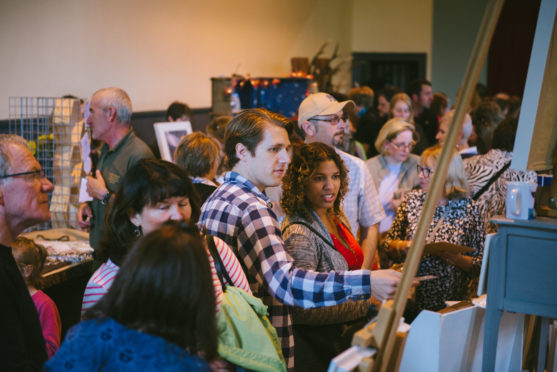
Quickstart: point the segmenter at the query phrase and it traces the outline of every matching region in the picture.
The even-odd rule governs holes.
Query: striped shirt
[[[100,300],[108,291],[120,267],[109,260],[100,266],[87,283],[84,294],[81,312],[82,314]],[[235,287],[242,289],[248,293],[252,294],[248,281],[238,260],[228,245],[222,240],[214,236],[215,245],[227,272]],[[223,292],[221,284],[218,278],[213,259],[208,250],[207,250],[215,292],[217,309],[217,313],[223,300]]]
[[[95,272],[88,282],[86,286],[83,298],[81,312],[82,316],[86,310],[90,308],[102,298],[108,291],[115,277],[120,268],[109,259],[108,258],[107,262],[103,263]]]
[[[226,270],[230,277],[233,286],[240,288],[250,294],[252,294],[247,278],[238,260],[228,245],[218,237],[214,236],[215,245]],[[223,298],[223,290],[216,271],[213,258],[209,252],[209,260],[212,274],[212,278],[215,290],[217,313],[220,308]]]
[[[213,193],[202,207],[200,224],[206,228],[210,234],[220,237],[231,247],[241,260],[250,284],[255,296],[260,297],[268,307],[271,322],[276,329],[289,370],[293,368],[294,361],[291,310],[290,306],[308,308],[337,305],[347,300],[358,300],[370,298],[370,272],[366,270],[359,270],[348,272],[338,272],[320,273],[294,268],[292,257],[285,251],[280,228],[275,213],[271,210],[269,199],[247,179],[234,172],[227,172],[224,178],[224,183]]]

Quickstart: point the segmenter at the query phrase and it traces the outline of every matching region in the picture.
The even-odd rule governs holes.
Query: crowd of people
[[[54,188],[20,136],[0,135],[0,255],[1,292],[7,303],[0,314],[7,337],[3,337],[2,360],[9,370],[173,370],[325,370],[331,359],[349,347],[353,334],[375,316],[382,301],[393,297],[401,277],[400,268],[410,247],[453,115],[447,95],[433,91],[430,81],[418,80],[409,84],[407,91],[387,85],[375,95],[370,87],[353,88],[345,101],[326,93],[311,93],[299,106],[297,122],[265,109],[247,109],[234,116],[215,117],[204,132],[194,132],[182,138],[174,154],[175,163],[156,159],[148,146],[135,135],[131,123],[132,102],[121,88],[105,88],[93,93],[88,120],[93,139],[102,141],[96,171],[87,177],[87,191],[93,200],[80,206],[78,214],[79,227],[89,230],[95,268],[83,295],[81,322],[69,330],[61,344],[61,324],[56,305],[40,289],[40,274],[45,258],[44,248],[18,235],[30,226],[49,220],[48,195]],[[425,243],[446,243],[468,247],[462,254],[440,249],[423,254],[417,275],[430,277],[417,286],[404,314],[411,320],[422,310],[443,310],[449,300],[470,299],[481,267],[485,234],[496,230],[489,218],[504,211],[506,181],[535,181],[535,173],[509,169],[517,123],[517,108],[486,97],[468,109]],[[189,120],[193,114],[187,105],[174,101],[167,111],[168,120]],[[228,310],[245,300],[255,317],[230,319]],[[262,326],[253,343],[235,341],[254,322]]]

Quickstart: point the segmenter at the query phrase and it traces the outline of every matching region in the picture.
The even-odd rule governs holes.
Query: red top
[[[31,297],[37,309],[47,352],[49,360],[56,353],[60,346],[61,336],[61,322],[59,313],[57,307],[50,297],[40,290],[37,290]]]
[[[363,253],[361,248],[359,244],[348,228],[337,220],[335,219],[337,230],[342,239],[348,244],[348,249],[334,234],[330,234],[334,244],[336,250],[344,257],[347,262],[350,269],[355,270],[360,269],[363,263]]]

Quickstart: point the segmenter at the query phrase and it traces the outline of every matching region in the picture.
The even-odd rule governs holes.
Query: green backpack
[[[281,372],[286,371],[286,365],[275,328],[271,324],[267,316],[267,308],[260,299],[247,293],[243,290],[232,285],[232,281],[225,269],[217,250],[212,236],[206,234],[206,239],[209,250],[214,260],[215,267],[224,292],[220,310],[217,315],[218,345],[219,356],[229,362],[248,370],[258,371]]]

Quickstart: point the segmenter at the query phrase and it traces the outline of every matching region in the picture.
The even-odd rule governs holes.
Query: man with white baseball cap
[[[335,149],[343,160],[348,171],[349,183],[349,189],[344,198],[343,209],[350,222],[352,231],[355,237],[359,229],[359,239],[364,255],[363,268],[371,269],[377,245],[378,231],[378,224],[386,216],[380,203],[377,191],[365,164],[362,160],[337,149]],[[338,102],[334,97],[326,93],[316,93],[310,95],[300,104],[298,114],[298,125],[306,143],[321,142],[332,147],[342,144],[344,139],[344,131],[347,125],[344,119],[344,109],[351,109],[355,106],[353,101]]]

